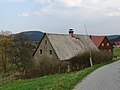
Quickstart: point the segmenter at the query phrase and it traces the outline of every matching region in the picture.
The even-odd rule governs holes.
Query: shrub
[[[83,69],[90,66],[89,57],[89,53],[85,53],[81,55],[77,55],[69,60],[71,67],[71,71],[74,71]]]
[[[63,73],[68,71],[68,63],[70,66],[70,71],[74,71],[81,70],[85,68],[90,66],[90,60],[89,62],[90,54],[90,53],[85,53],[81,55],[79,55],[79,54],[74,57],[70,59],[65,61],[61,61],[53,59],[48,59],[44,58],[40,60],[38,66],[33,67],[30,73],[31,77],[31,78],[36,77],[44,76],[58,73]],[[92,60],[94,65],[98,63],[105,62],[112,59],[113,56],[111,52],[105,51],[101,51],[97,52],[93,52],[91,53],[92,55]]]
[[[37,67],[35,64],[31,71],[31,76],[33,77],[37,77],[49,75],[58,73],[62,73],[66,72],[67,65],[66,61],[62,61],[62,62],[57,60],[53,60],[49,59],[50,60],[46,59],[41,59],[43,60],[39,61],[39,65]]]
[[[101,51],[93,53],[92,52],[93,63],[96,64],[103,62],[108,62],[106,61],[112,60],[113,56],[113,53],[105,50],[106,51]]]

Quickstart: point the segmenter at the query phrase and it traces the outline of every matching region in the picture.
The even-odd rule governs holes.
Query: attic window
[[[107,43],[107,46],[109,46],[109,43]]]
[[[110,48],[109,51],[110,52],[111,52]]]
[[[102,46],[104,46],[104,43],[102,43]]]
[[[52,53],[52,50],[49,50],[51,56]]]
[[[41,48],[39,53],[42,54],[42,50]]]
[[[45,40],[45,46],[47,44],[47,40]]]

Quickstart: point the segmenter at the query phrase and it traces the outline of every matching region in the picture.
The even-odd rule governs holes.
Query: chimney
[[[92,35],[88,36],[92,39]]]
[[[69,33],[72,37],[74,33],[73,29],[69,29]]]

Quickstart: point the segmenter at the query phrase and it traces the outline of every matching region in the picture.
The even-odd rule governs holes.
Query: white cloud
[[[110,17],[116,16],[120,16],[120,11],[116,12],[115,11],[111,12],[107,12],[103,14],[106,16],[112,16]]]
[[[47,1],[45,0],[35,0],[36,3],[45,3]]]
[[[42,8],[41,11],[43,13],[49,13],[51,11],[51,7],[50,6],[48,7]]]
[[[21,16],[26,17],[30,15],[26,12],[23,12],[17,16]]]
[[[91,7],[97,11],[97,10],[101,11],[102,14],[106,16],[120,16],[120,0],[93,0],[93,2],[90,7]]]
[[[81,5],[82,0],[57,0],[58,2],[68,7],[77,7]]]
[[[34,2],[43,4],[48,3],[53,3],[55,1],[51,0],[35,0]]]
[[[36,15],[48,14],[51,13],[55,15],[56,13],[56,17],[58,15],[63,15],[60,17],[67,17],[65,18],[71,17],[73,18],[81,16],[85,18],[86,17],[87,19],[93,17],[104,16],[102,17],[106,16],[104,17],[109,16],[120,16],[120,0],[35,0],[35,2],[40,3],[45,4],[45,7],[41,7],[43,8],[39,11],[34,12],[35,16]]]
[[[38,16],[42,15],[41,11],[35,11],[33,14],[37,16]]]
[[[83,14],[85,13],[90,12],[91,15],[93,15],[93,17],[99,14],[99,15],[108,16],[120,16],[119,11],[120,13],[120,0],[57,0],[60,4],[65,5],[63,6],[67,8],[66,11],[69,12],[67,11],[71,9],[67,9],[69,8],[78,7],[78,8],[78,13],[80,9]],[[77,9],[77,8],[74,8],[73,12],[75,13]],[[84,16],[88,16],[90,14],[88,13],[89,14]]]
[[[82,0],[35,0],[36,3],[48,3],[49,5],[54,4],[59,5],[59,4],[69,7],[77,7],[81,5]]]
[[[34,14],[35,15],[39,16],[43,14],[50,14],[52,12],[53,8],[50,6],[48,6],[43,8],[39,11],[35,11]]]

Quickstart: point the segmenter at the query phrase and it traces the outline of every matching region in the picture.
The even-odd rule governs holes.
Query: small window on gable
[[[109,46],[109,43],[107,43],[107,46]]]
[[[47,40],[45,40],[45,46],[47,44]]]
[[[52,53],[52,50],[49,50],[51,56]]]
[[[111,50],[108,51],[111,52]]]
[[[42,54],[42,50],[41,48],[39,53]]]
[[[102,43],[102,46],[104,46],[104,43]]]

